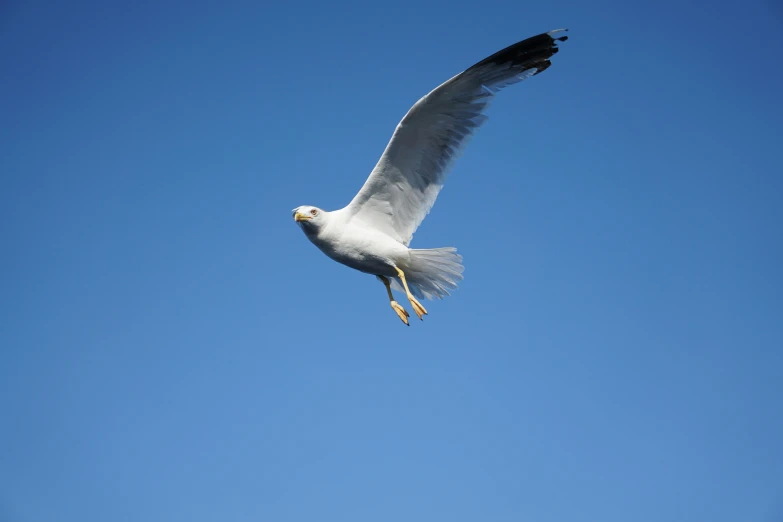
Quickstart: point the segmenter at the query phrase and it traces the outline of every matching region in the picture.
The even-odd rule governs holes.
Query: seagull
[[[391,289],[404,292],[420,321],[427,312],[418,299],[441,299],[451,293],[463,278],[462,258],[455,248],[413,249],[409,247],[413,235],[434,204],[450,168],[472,134],[487,120],[486,111],[490,103],[501,89],[540,73],[551,66],[550,58],[558,51],[558,42],[567,41],[563,28],[537,35],[514,44],[486,58],[448,80],[417,101],[398,124],[382,155],[361,189],[347,206],[334,212],[307,205],[292,210],[294,219],[309,240],[331,259],[356,270],[375,276],[385,285],[391,307],[402,322],[409,326],[409,313],[395,299]]]

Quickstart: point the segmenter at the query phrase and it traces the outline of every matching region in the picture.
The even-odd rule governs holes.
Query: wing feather
[[[550,59],[558,50],[557,43],[568,38],[559,34],[563,29],[540,34],[512,45],[479,62],[445,82],[420,99],[401,120],[381,157],[360,191],[346,208],[352,220],[359,220],[384,232],[407,246],[416,230],[433,205],[444,183],[448,171],[473,134],[487,119],[485,112],[497,92],[507,86],[524,80],[547,69],[551,64]]]

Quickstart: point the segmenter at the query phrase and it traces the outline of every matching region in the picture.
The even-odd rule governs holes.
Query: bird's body
[[[540,73],[551,65],[549,58],[558,51],[557,42],[567,40],[558,30],[535,36],[503,49],[450,79],[419,100],[408,112],[398,125],[382,156],[359,192],[345,208],[330,212],[309,206],[298,207],[292,212],[308,238],[328,257],[353,269],[377,276],[386,286],[391,305],[402,321],[408,324],[408,313],[393,298],[392,287],[405,292],[419,319],[428,313],[416,298],[444,298],[462,279],[463,266],[455,248],[413,249],[409,247],[413,234],[433,205],[451,165],[474,131],[486,121],[485,111],[496,93],[505,87]]]
[[[361,272],[387,278],[393,287],[403,290],[405,285],[402,284],[397,269],[401,269],[407,276],[407,280],[412,294],[417,297],[430,299],[448,294],[448,290],[456,288],[456,281],[461,279],[462,268],[461,259],[454,248],[424,249],[412,249],[379,230],[371,224],[353,217],[348,207],[332,212],[327,212],[311,207],[300,207],[294,211],[307,215],[301,210],[318,212],[315,218],[323,222],[322,226],[310,226],[310,222],[303,225],[303,229],[309,240],[331,259]]]
[[[345,209],[332,212],[325,213],[328,217],[326,225],[319,229],[305,230],[307,237],[325,254],[333,260],[359,271],[370,274],[391,277],[397,276],[394,266],[407,264],[410,249],[394,239],[363,222],[351,220]]]

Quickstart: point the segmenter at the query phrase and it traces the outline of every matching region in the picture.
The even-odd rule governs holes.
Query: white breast
[[[359,222],[344,223],[336,218],[334,223],[330,223],[310,239],[321,251],[334,260],[359,271],[376,275],[396,276],[395,266],[406,261],[408,257],[408,248],[394,239],[373,228],[366,226]]]

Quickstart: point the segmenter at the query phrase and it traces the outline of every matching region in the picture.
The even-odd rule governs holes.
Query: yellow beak
[[[296,222],[305,221],[312,219],[309,215],[303,214],[296,212],[294,216],[294,218]]]

